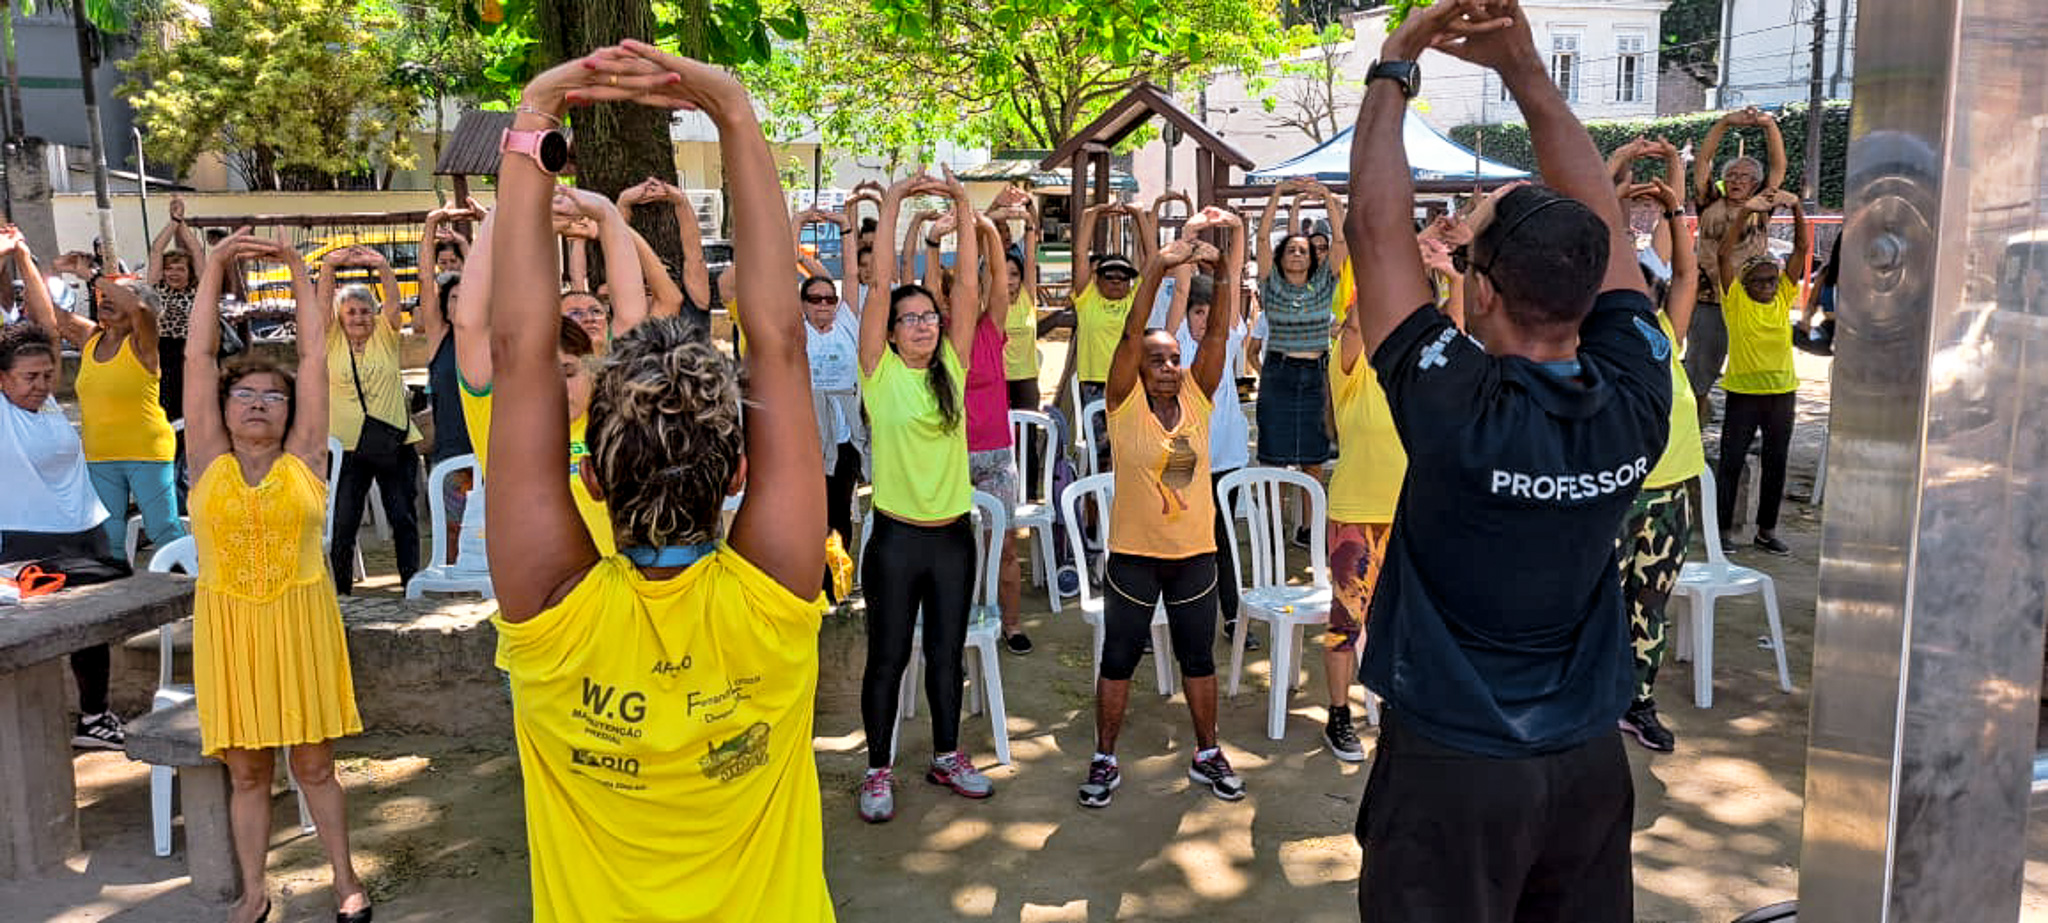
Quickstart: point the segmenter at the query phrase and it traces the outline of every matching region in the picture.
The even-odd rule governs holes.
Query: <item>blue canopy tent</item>
[[[1476,185],[1489,188],[1533,176],[1529,172],[1480,157],[1433,128],[1413,110],[1408,110],[1404,118],[1403,141],[1412,175],[1419,191],[1465,191]],[[1285,162],[1246,174],[1251,186],[1271,185],[1285,179],[1306,176],[1327,184],[1349,181],[1353,128],[1347,127],[1326,142]]]

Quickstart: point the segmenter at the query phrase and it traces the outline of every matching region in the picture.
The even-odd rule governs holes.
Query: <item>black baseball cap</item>
[[[1134,280],[1138,277],[1139,273],[1135,265],[1127,258],[1119,254],[1109,254],[1096,259],[1093,271],[1099,275],[1119,274],[1127,280]]]

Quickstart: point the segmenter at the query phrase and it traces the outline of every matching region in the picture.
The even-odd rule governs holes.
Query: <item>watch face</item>
[[[540,134],[537,155],[542,166],[547,172],[559,174],[567,165],[569,160],[569,142],[565,135],[557,131],[549,130]]]

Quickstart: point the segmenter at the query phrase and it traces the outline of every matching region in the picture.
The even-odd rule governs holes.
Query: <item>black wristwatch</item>
[[[1419,94],[1421,87],[1421,71],[1416,61],[1376,61],[1368,71],[1367,82],[1379,79],[1391,79],[1399,84],[1406,98],[1412,99]]]

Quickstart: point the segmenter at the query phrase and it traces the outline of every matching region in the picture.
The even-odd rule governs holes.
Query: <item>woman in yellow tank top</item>
[[[326,382],[328,307],[315,294],[298,255],[287,243],[254,238],[244,230],[225,239],[210,253],[195,301],[185,360],[187,443],[192,470],[200,472],[191,494],[199,562],[192,663],[204,752],[227,763],[233,786],[230,814],[244,897],[230,909],[229,923],[265,920],[270,910],[264,879],[277,747],[289,747],[290,763],[331,863],[339,923],[370,923],[370,899],[351,863],[343,791],[334,774],[333,740],[361,731],[341,618],[322,546],[325,517],[329,392]],[[221,371],[216,362],[218,302],[223,280],[243,259],[282,262],[292,271],[298,323],[299,376],[269,363],[248,360]]]
[[[186,534],[179,517],[174,468],[176,437],[161,405],[157,315],[162,304],[154,292],[118,284],[99,284],[92,287],[98,303],[98,323],[67,311],[55,311],[56,333],[80,348],[80,368],[74,385],[80,405],[80,432],[92,485],[110,515],[101,524],[111,550],[124,548],[127,510],[132,499],[139,510],[151,545],[159,548]]]
[[[750,407],[742,427],[736,371],[701,335],[672,318],[652,318],[615,340],[596,377],[580,480],[608,506],[620,553],[604,558],[580,522],[569,479],[567,400],[560,366],[556,244],[549,220],[553,181],[536,159],[511,152],[502,161],[496,234],[498,295],[491,299],[495,374],[486,519],[498,603],[499,664],[511,674],[524,787],[535,921],[820,921],[834,916],[823,873],[822,816],[811,744],[824,557],[824,480],[799,311],[787,280],[795,273],[775,168],[746,92],[725,72],[633,42],[551,69],[526,86],[511,137],[554,130],[570,101],[636,101],[669,109],[688,103],[717,124],[733,198],[741,299],[770,309],[748,313]],[[748,486],[728,541],[719,542],[720,505]]]
[[[1121,780],[1115,753],[1134,671],[1143,652],[1156,606],[1163,600],[1197,743],[1188,777],[1225,801],[1241,800],[1246,790],[1216,741],[1217,687],[1212,649],[1217,628],[1215,506],[1209,470],[1211,397],[1224,373],[1229,323],[1210,323],[1191,366],[1183,371],[1178,338],[1163,329],[1146,329],[1146,311],[1130,311],[1108,371],[1106,398],[1116,486],[1107,542],[1110,553],[1104,574],[1104,631],[1096,689],[1096,748],[1078,798],[1083,807],[1106,807]],[[1179,239],[1150,258],[1135,304],[1151,305],[1162,280],[1182,264],[1219,258],[1214,247],[1195,239],[1200,232],[1216,228],[1232,239],[1216,285],[1217,317],[1233,317],[1246,244],[1242,224],[1235,214],[1212,207],[1189,218]]]

